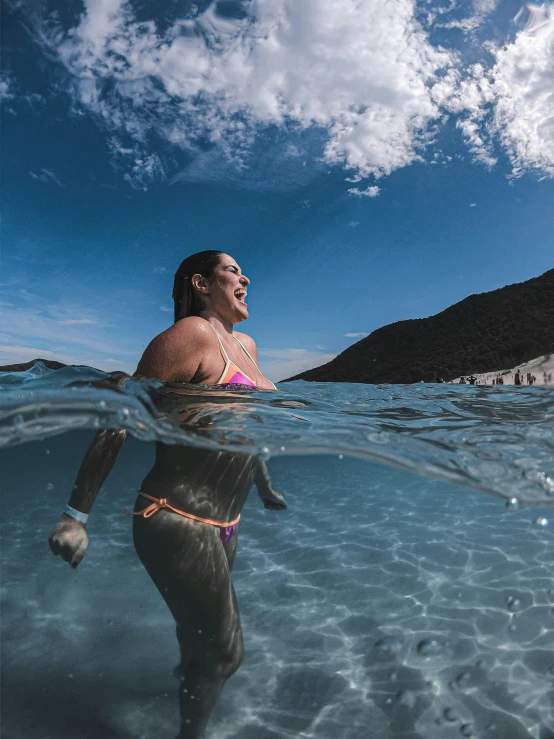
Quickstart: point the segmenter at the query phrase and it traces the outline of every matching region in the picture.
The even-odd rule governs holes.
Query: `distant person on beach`
[[[514,380],[514,384],[517,385],[521,385],[521,376],[519,370],[518,370],[515,375]]]
[[[263,459],[244,454],[157,443],[155,464],[142,483],[134,508],[133,535],[137,553],[175,619],[181,659],[177,672],[180,681],[179,696],[181,719],[180,739],[203,738],[207,723],[225,681],[237,670],[243,659],[243,638],[237,602],[231,578],[237,543],[239,517],[253,482],[266,508],[278,510],[287,509],[284,497],[273,488]],[[219,251],[204,251],[186,258],[176,272],[173,291],[174,324],[151,341],[140,360],[135,376],[155,379],[172,384],[166,391],[179,397],[175,383],[191,383],[245,391],[276,390],[275,385],[263,376],[259,368],[255,341],[247,335],[233,329],[250,315],[245,300],[250,282],[232,257]],[[97,434],[82,463],[69,502],[49,538],[50,547],[75,569],[83,558],[89,542],[85,527],[94,500],[123,446],[126,430],[102,430]]]

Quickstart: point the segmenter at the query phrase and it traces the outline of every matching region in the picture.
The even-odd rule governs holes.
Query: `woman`
[[[266,508],[286,509],[284,498],[272,488],[264,462],[248,455],[157,443],[155,464],[143,482],[135,506],[133,535],[136,551],[175,618],[182,662],[179,667],[181,726],[180,739],[203,737],[210,713],[226,680],[239,668],[243,658],[243,643],[239,612],[230,575],[236,550],[238,518],[254,481]],[[186,258],[177,271],[174,284],[175,324],[152,340],[140,361],[135,376],[154,378],[166,383],[190,383],[270,390],[276,387],[264,377],[258,367],[256,345],[248,335],[233,331],[235,325],[249,317],[246,298],[249,281],[232,257],[217,251],[205,251]],[[68,505],[49,538],[51,549],[76,568],[89,545],[85,525],[92,505],[125,440],[125,430],[102,430],[96,436],[82,464]]]

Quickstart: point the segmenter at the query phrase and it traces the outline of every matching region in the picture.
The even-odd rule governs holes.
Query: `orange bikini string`
[[[152,505],[137,513],[132,513],[126,510],[123,511],[127,515],[143,516],[146,519],[151,517],[164,507],[182,516],[217,527],[224,528],[232,526],[238,523],[240,519],[240,513],[237,518],[230,522],[225,523],[221,523],[210,519],[202,518],[175,508],[170,505],[165,498],[158,499],[139,491],[139,495],[153,502]]]

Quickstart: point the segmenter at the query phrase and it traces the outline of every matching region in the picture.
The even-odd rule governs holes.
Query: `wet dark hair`
[[[174,323],[188,316],[198,316],[205,307],[204,301],[192,285],[191,280],[195,274],[199,274],[208,279],[212,277],[215,269],[219,263],[222,252],[215,250],[207,250],[188,256],[180,265],[175,274],[172,297],[174,302]]]

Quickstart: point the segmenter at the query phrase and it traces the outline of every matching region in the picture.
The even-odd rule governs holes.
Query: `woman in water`
[[[265,464],[258,458],[243,454],[156,443],[156,463],[143,482],[135,505],[133,535],[136,552],[175,618],[181,657],[179,669],[181,728],[179,739],[195,739],[203,736],[211,712],[225,682],[239,667],[243,658],[243,641],[239,613],[231,577],[237,542],[237,529],[240,513],[254,481],[266,508],[286,509],[284,498],[272,488]],[[174,286],[175,324],[152,340],[140,361],[135,376],[157,379],[165,383],[191,383],[274,391],[275,386],[262,375],[257,363],[256,345],[248,335],[234,331],[234,326],[249,317],[246,298],[249,281],[232,257],[217,251],[206,251],[187,257],[176,272]],[[82,463],[67,507],[48,538],[52,551],[76,568],[89,545],[85,525],[96,495],[112,467],[127,435],[125,430],[102,430],[97,434]]]

